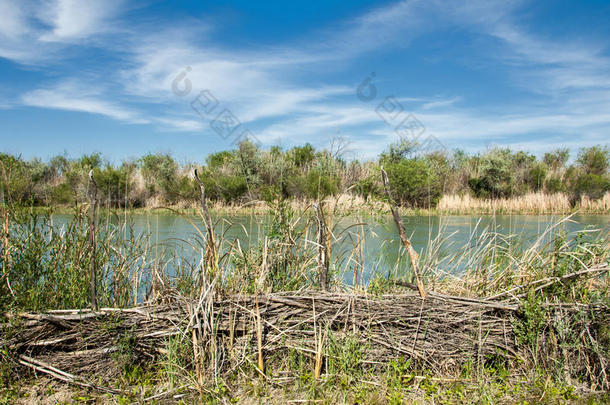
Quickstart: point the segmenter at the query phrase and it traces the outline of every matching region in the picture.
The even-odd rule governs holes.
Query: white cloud
[[[7,39],[15,38],[28,32],[28,27],[23,10],[18,3],[11,0],[0,0],[0,14],[3,18],[0,22],[0,35]]]
[[[123,0],[8,0],[0,0],[0,14],[2,18],[0,22],[0,57],[4,58],[23,64],[42,64],[55,60],[61,60],[62,56],[61,51],[69,45],[81,44],[100,34],[111,32],[117,29],[117,23],[113,20],[120,12]]]
[[[142,118],[135,112],[128,109],[123,105],[112,103],[105,101],[101,92],[92,87],[74,82],[63,82],[53,87],[34,90],[27,93],[22,96],[22,101],[25,105],[35,107],[83,112],[103,115],[116,120],[142,124],[150,121]]]
[[[109,30],[113,23],[112,19],[118,12],[122,4],[121,0],[56,0],[49,3],[42,3],[39,17],[53,28],[49,31],[43,32],[39,39],[43,41],[58,42],[80,40],[99,33]]]

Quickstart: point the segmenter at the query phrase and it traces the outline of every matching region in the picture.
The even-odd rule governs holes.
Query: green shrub
[[[228,203],[231,202],[235,202],[247,193],[248,189],[247,183],[245,178],[240,176],[220,176],[218,179],[218,187],[223,200]]]
[[[58,204],[60,205],[69,204],[75,201],[76,196],[73,191],[69,184],[65,183],[61,183],[51,189],[51,195],[50,202],[53,204]]]
[[[163,197],[167,199],[175,188],[178,166],[172,157],[168,154],[147,154],[139,160],[139,164],[148,189],[151,193],[160,192]]]
[[[528,171],[526,179],[527,184],[530,190],[534,191],[538,191],[542,189],[545,184],[545,179],[547,174],[547,170],[543,163],[534,163]]]
[[[585,195],[593,199],[600,199],[606,192],[610,191],[610,178],[607,176],[603,176],[589,173],[591,174],[582,174],[577,178],[574,190],[577,196]]]
[[[606,147],[595,146],[593,147],[581,149],[577,160],[586,174],[591,174],[601,176],[607,175],[610,164],[610,150]]]
[[[116,169],[110,165],[106,165],[103,170],[94,170],[94,177],[98,187],[98,197],[101,203],[111,206],[119,206],[125,203],[125,197],[127,193],[127,189],[131,186],[130,177],[131,174],[126,166]]]
[[[426,160],[420,159],[403,159],[396,163],[390,163],[384,167],[388,175],[389,180],[392,193],[397,202],[402,205],[407,205],[415,207],[434,207],[440,198],[441,194],[441,184],[437,175],[432,171],[430,166]]]
[[[478,158],[478,169],[479,175],[469,178],[468,182],[469,186],[476,197],[485,198],[493,198],[506,197],[512,195],[514,191],[514,180],[513,159],[509,149],[494,149]]]
[[[289,153],[291,156],[294,163],[297,167],[301,168],[313,162],[315,155],[315,150],[311,144],[308,143],[301,147],[294,147]]]
[[[552,193],[565,192],[567,189],[564,182],[562,181],[561,177],[557,175],[553,175],[553,176],[548,177],[545,182],[545,188],[548,193]]]
[[[339,190],[340,179],[338,177],[326,174],[321,169],[310,170],[306,177],[305,192],[306,196],[316,199],[322,199],[328,196],[335,195]]]

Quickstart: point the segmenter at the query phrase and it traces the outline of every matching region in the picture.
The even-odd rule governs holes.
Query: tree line
[[[195,204],[199,196],[199,189],[192,176],[193,168],[199,168],[208,198],[227,204],[240,204],[252,200],[303,199],[320,199],[343,192],[369,199],[383,198],[380,169],[386,169],[395,198],[400,205],[412,207],[434,207],[443,194],[468,194],[478,198],[499,198],[520,196],[529,192],[566,193],[574,203],[584,195],[597,200],[610,190],[610,152],[607,146],[583,147],[571,162],[568,149],[559,149],[546,153],[540,158],[523,151],[514,151],[507,148],[495,148],[471,155],[463,151],[419,153],[416,144],[405,142],[390,145],[377,159],[365,161],[345,159],[339,151],[315,148],[308,144],[284,150],[278,146],[262,150],[246,139],[234,149],[208,155],[204,162],[179,164],[169,153],[154,153],[113,165],[97,152],[74,159],[61,154],[46,161],[38,159],[25,160],[18,156],[0,153],[0,197],[6,202],[40,206],[73,205],[87,200],[88,172],[92,169],[101,203],[106,206],[132,208],[167,205],[175,206]]]

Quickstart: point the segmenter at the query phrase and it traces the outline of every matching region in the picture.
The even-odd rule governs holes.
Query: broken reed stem
[[[205,192],[205,187],[198,175],[196,168],[194,171],[194,176],[200,187],[201,201],[201,207],[207,231],[208,237],[206,255],[207,260],[210,271],[210,279],[214,278],[218,270],[218,258],[214,233],[213,224],[207,203]]]
[[[322,325],[320,325],[319,330],[315,331],[317,335],[316,340],[315,368],[314,369],[314,379],[316,380],[320,378],[323,361],[323,351],[324,345],[326,338],[326,329],[323,335],[322,332]]]
[[[398,230],[403,245],[408,253],[415,277],[418,290],[421,298],[426,298],[426,292],[418,270],[418,256],[408,238],[401,218],[393,198],[392,197],[387,174],[385,170],[381,166],[382,179],[385,191],[388,198],[388,203],[390,207],[394,221]]]
[[[328,292],[329,282],[330,248],[330,238],[328,234],[328,227],[325,219],[323,210],[324,208],[324,200],[318,204],[312,204],[316,213],[317,227],[318,228],[317,235],[317,241],[318,249],[317,262],[321,289]]]
[[[92,310],[97,310],[98,307],[97,302],[97,274],[96,251],[97,244],[96,235],[96,219],[97,197],[97,184],[93,176],[93,170],[90,170],[88,175],[89,179],[90,212],[89,221],[89,231],[91,255],[90,264],[90,284],[91,304]]]
[[[10,288],[10,283],[8,277],[10,270],[10,258],[9,231],[9,214],[6,205],[4,197],[4,191],[2,187],[0,187],[0,214],[2,218],[2,244],[3,248],[2,269],[2,273],[0,279],[0,284],[6,279],[7,286],[12,294],[12,290]]]
[[[257,288],[260,292],[264,287],[269,269],[267,261],[268,249],[268,237],[265,235],[262,256],[262,262],[261,266],[260,275],[257,281]]]
[[[44,373],[62,381],[86,388],[92,388],[102,392],[118,395],[124,394],[124,393],[107,387],[99,386],[83,380],[81,378],[56,368],[48,364],[24,355],[20,355],[18,361],[20,364],[33,369],[38,372]]]
[[[258,356],[258,366],[262,374],[264,374],[264,362],[262,350],[262,326],[260,313],[258,301],[258,298],[256,298],[256,314],[255,318],[256,322],[257,346]]]

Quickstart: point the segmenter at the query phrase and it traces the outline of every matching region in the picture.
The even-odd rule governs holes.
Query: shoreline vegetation
[[[200,224],[187,242],[194,254],[188,255],[156,245],[152,233],[134,234],[129,216],[106,222],[107,210],[98,205],[96,187],[92,181],[89,204],[81,206],[61,229],[54,226],[50,212],[39,213],[20,205],[1,204],[0,347],[0,403],[24,403],[47,400],[103,402],[252,403],[346,403],[565,402],[606,403],[610,396],[610,280],[608,231],[567,234],[563,227],[569,216],[548,225],[531,244],[524,245],[518,235],[503,235],[492,229],[474,232],[463,246],[448,252],[445,248],[453,243],[449,236],[430,237],[426,251],[415,252],[394,214],[403,245],[395,267],[389,272],[364,275],[365,263],[378,259],[364,257],[365,226],[356,226],[338,233],[336,226],[345,214],[320,201],[313,209],[296,210],[288,200],[266,202],[274,205],[260,241],[246,249],[214,228],[204,187],[200,187]],[[386,205],[395,209],[390,181]]]
[[[322,200],[339,205],[338,209],[372,213],[387,210],[381,179],[381,169],[385,168],[392,186],[395,200],[402,214],[569,214],[577,211],[583,214],[608,214],[610,210],[610,152],[607,147],[597,146],[581,149],[573,163],[569,163],[569,151],[560,149],[547,153],[540,159],[526,152],[497,148],[471,155],[461,151],[420,153],[417,144],[405,142],[391,145],[374,161],[344,160],[345,149],[340,146],[317,150],[308,144],[286,150],[276,147],[266,150],[260,149],[248,141],[243,141],[233,150],[214,153],[206,157],[204,163],[178,163],[167,153],[150,154],[114,165],[96,153],[73,159],[58,155],[46,162],[36,159],[27,161],[17,156],[0,153],[0,198],[10,203],[38,207],[54,207],[61,211],[89,201],[90,171],[98,187],[98,204],[107,209],[145,210],[166,207],[185,212],[198,210],[199,187],[192,175],[193,169],[199,169],[211,211],[222,213],[250,213],[264,212],[279,201],[288,200],[295,210]]]
[[[584,149],[574,164],[559,171],[567,188],[549,195],[547,173],[543,189],[529,190],[524,162],[541,163],[525,154],[496,149],[466,160],[466,166],[451,167],[444,178],[430,156],[410,156],[410,145],[394,145],[376,162],[360,163],[364,172],[348,180],[352,165],[314,148],[265,152],[243,142],[237,150],[209,159],[205,166],[179,166],[167,155],[147,155],[127,169],[102,164],[99,155],[48,164],[2,155],[2,197],[0,201],[0,403],[25,403],[49,400],[103,402],[266,403],[346,403],[565,402],[607,403],[610,398],[610,246],[608,229],[567,233],[564,225],[571,217],[557,218],[531,242],[491,228],[473,230],[463,246],[457,246],[448,234],[429,235],[425,250],[415,251],[398,214],[458,210],[506,211],[573,210],[607,213],[608,150],[601,148]],[[115,215],[116,211],[164,205],[182,208],[174,212],[190,221],[194,229],[181,250],[156,242],[152,231],[135,232],[130,215]],[[398,250],[396,262],[387,267],[375,267],[384,256],[366,257],[367,231],[366,220],[340,229],[341,218],[360,212],[376,216],[392,212],[397,236],[379,241]],[[257,241],[246,247],[217,229],[211,214],[243,206],[268,215]],[[71,207],[71,217],[58,228],[52,217],[57,206]],[[197,206],[201,221],[193,221],[185,215]],[[229,190],[241,190],[233,200],[224,198]],[[220,228],[232,226],[228,215]],[[453,189],[468,184],[463,194]],[[71,197],[62,202],[62,189]]]
[[[424,215],[566,215],[574,214],[589,215],[610,215],[610,191],[595,201],[584,195],[573,207],[567,194],[559,193],[551,195],[541,193],[529,193],[519,197],[492,199],[478,199],[470,196],[450,195],[442,196],[435,208],[424,208],[398,207],[400,214],[405,216]],[[346,194],[326,198],[323,200],[330,209],[338,213],[362,215],[366,216],[375,215],[391,215],[386,203],[380,200],[372,201],[365,201],[362,197]],[[209,208],[210,212],[216,215],[269,215],[279,201],[270,202],[257,200],[241,204],[229,204],[218,201],[210,203]],[[135,208],[118,208],[115,210],[134,214],[169,213],[191,215],[198,215],[199,209],[195,202],[167,206],[165,205]],[[293,210],[299,210],[303,211],[313,206],[318,200],[287,200]],[[74,212],[74,207],[73,206],[33,207],[39,212],[50,210],[55,213],[70,213]],[[116,209],[107,207],[109,212]]]

